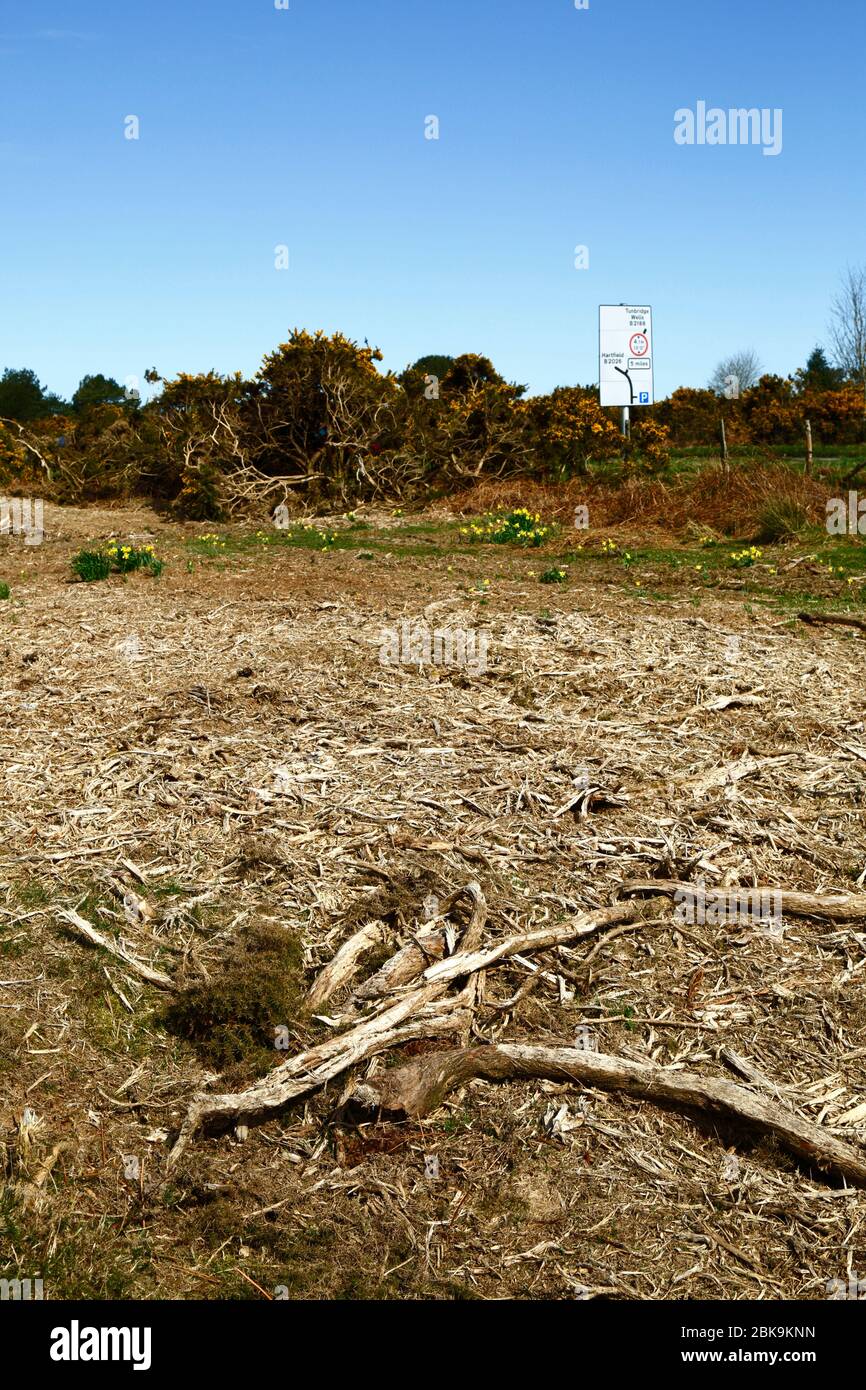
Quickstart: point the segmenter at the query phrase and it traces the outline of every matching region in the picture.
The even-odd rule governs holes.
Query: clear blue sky
[[[3,273],[0,366],[31,366],[52,389],[68,395],[87,371],[124,378],[154,364],[163,374],[214,369],[250,373],[293,326],[337,330],[380,346],[395,371],[425,352],[482,351],[509,377],[537,390],[597,379],[597,305],[604,302],[651,303],[655,312],[657,391],[704,384],[719,356],[752,345],[769,371],[792,372],[826,333],[830,301],[845,263],[866,262],[866,103],[863,78],[866,4],[859,0],[591,0],[587,11],[566,0],[297,0],[279,11],[272,0],[45,0],[30,4],[0,2],[0,263]],[[784,147],[775,159],[756,147],[680,147],[673,140],[675,110],[708,106],[782,108]],[[575,245],[589,246],[590,270],[574,270]],[[140,117],[140,140],[123,138],[127,115]],[[274,269],[276,245],[289,246],[290,270]],[[428,115],[440,120],[439,141],[423,138]]]

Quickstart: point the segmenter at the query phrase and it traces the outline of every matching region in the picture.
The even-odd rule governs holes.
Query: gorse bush
[[[191,520],[206,521],[223,521],[227,517],[222,499],[223,474],[217,464],[204,463],[197,467],[193,466],[183,472],[181,492],[174,504],[174,510],[180,516]]]
[[[492,479],[558,482],[608,473],[628,482],[663,472],[672,448],[717,447],[722,419],[730,446],[802,445],[806,419],[810,419],[816,446],[853,445],[866,440],[862,385],[838,380],[839,373],[812,370],[787,378],[767,375],[730,401],[709,390],[682,388],[653,406],[634,408],[631,438],[621,437],[617,410],[600,407],[597,386],[563,386],[527,400],[524,385],[506,381],[482,353],[425,359],[398,375],[380,371],[381,352],[336,333],[298,329],[266,356],[253,378],[213,371],[164,379],[153,369],[144,375],[163,389],[144,405],[105,376],[86,379],[71,405],[46,397],[32,374],[16,372],[6,384],[18,414],[0,408],[0,482],[8,476],[42,488],[53,501],[72,502],[146,494],[188,519],[220,523],[298,493],[306,505],[359,499],[380,502],[445,494]]]

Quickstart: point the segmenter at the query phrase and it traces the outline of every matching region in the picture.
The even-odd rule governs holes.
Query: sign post
[[[647,306],[623,305],[600,305],[599,314],[599,382],[601,406],[617,406],[621,408],[621,427],[624,437],[630,434],[631,406],[650,405],[654,403],[654,378],[652,324],[652,309]]]

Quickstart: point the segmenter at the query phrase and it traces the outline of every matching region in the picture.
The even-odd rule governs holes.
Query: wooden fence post
[[[805,475],[812,476],[813,458],[813,446],[811,422],[807,418],[806,423],[806,452]]]

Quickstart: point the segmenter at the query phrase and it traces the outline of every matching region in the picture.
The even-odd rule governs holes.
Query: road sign
[[[652,309],[646,306],[606,305],[599,308],[600,405],[607,406],[651,405],[654,400],[654,380],[652,334]]]

